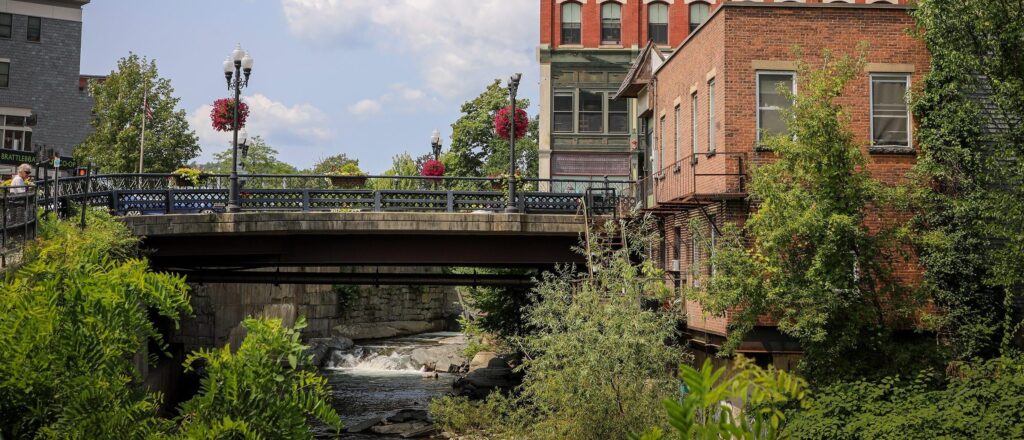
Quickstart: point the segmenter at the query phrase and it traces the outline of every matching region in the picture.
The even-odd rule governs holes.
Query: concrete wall
[[[29,109],[38,116],[38,123],[33,129],[33,143],[58,149],[65,155],[70,155],[72,151],[91,131],[90,121],[93,101],[86,91],[79,89],[82,22],[42,17],[40,42],[29,42],[26,37],[28,16],[15,13],[13,17],[13,34],[11,39],[0,39],[0,58],[10,59],[10,84],[8,88],[0,88],[0,107]]]
[[[305,338],[328,337],[333,327],[344,324],[373,323],[393,321],[422,321],[434,323],[437,330],[444,329],[449,321],[460,313],[461,308],[454,288],[433,286],[379,286],[284,285],[240,284],[205,284],[192,286],[193,317],[185,319],[170,342],[183,344],[186,350],[224,345],[235,328],[248,316],[279,315],[282,308],[294,308],[296,316],[305,316],[308,326],[302,331]],[[329,269],[306,268],[310,271],[337,270]]]

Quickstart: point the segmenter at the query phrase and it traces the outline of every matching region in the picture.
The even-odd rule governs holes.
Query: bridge
[[[3,215],[21,218],[19,223],[3,227],[6,252],[8,237],[32,238],[36,210],[53,210],[68,216],[72,207],[102,208],[122,217],[128,228],[143,239],[154,267],[184,273],[192,282],[311,284],[500,284],[522,284],[527,281],[521,277],[436,272],[392,274],[385,279],[375,273],[357,270],[326,273],[297,272],[287,268],[310,267],[503,267],[547,269],[557,263],[582,262],[573,249],[585,227],[584,216],[612,216],[617,208],[618,193],[629,182],[591,181],[564,179],[521,179],[515,200],[509,200],[499,181],[487,178],[396,176],[256,175],[246,176],[241,192],[242,213],[225,213],[229,181],[227,175],[209,175],[196,182],[184,182],[168,174],[115,174],[74,177],[41,182],[36,188],[17,197],[4,191]],[[520,212],[508,214],[501,212],[509,201]]]

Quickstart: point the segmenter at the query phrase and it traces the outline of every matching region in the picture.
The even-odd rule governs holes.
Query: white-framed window
[[[674,162],[677,166],[680,159],[681,153],[681,135],[680,116],[681,110],[679,104],[674,107]]]
[[[620,44],[621,40],[621,5],[615,1],[610,1],[603,4],[601,8],[601,44]]]
[[[757,118],[758,140],[762,140],[769,136],[787,133],[787,123],[783,112],[792,107],[792,100],[784,94],[781,90],[790,90],[792,94],[796,93],[795,73],[784,71],[759,71],[757,75]]]
[[[702,24],[707,20],[710,10],[710,6],[708,3],[698,2],[694,2],[689,5],[689,33],[693,32]]]
[[[691,145],[693,158],[695,158],[698,151],[698,100],[698,95],[695,91],[691,96]]]
[[[573,2],[567,2],[562,4],[561,9],[561,44],[581,44],[581,4]]]
[[[574,92],[557,92],[554,94],[553,111],[553,132],[570,133],[574,131]]]
[[[871,116],[871,128],[872,144],[880,146],[900,146],[909,147],[911,136],[911,120],[909,107],[906,97],[911,77],[907,74],[870,74]]]
[[[32,130],[28,125],[28,117],[20,115],[8,115],[0,114],[0,147],[10,150],[31,151],[32,139]]]
[[[708,152],[712,153],[716,151],[716,141],[715,118],[715,80],[713,77],[708,83]]]
[[[648,5],[648,33],[649,39],[654,41],[655,43],[664,45],[668,44],[668,4],[659,2],[657,3],[652,3]]]
[[[0,88],[9,88],[10,70],[10,62],[6,60],[0,60]]]

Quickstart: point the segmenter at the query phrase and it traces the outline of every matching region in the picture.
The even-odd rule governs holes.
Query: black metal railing
[[[242,210],[254,211],[384,211],[403,212],[426,211],[450,212],[496,211],[505,207],[508,196],[502,179],[463,177],[302,175],[249,175],[242,178],[240,196]],[[110,174],[72,177],[41,182],[38,188],[44,209],[67,213],[72,206],[105,207],[117,215],[205,213],[223,212],[227,203],[229,179],[227,175],[204,175],[196,182],[189,182],[167,174]],[[585,207],[596,215],[614,213],[618,191],[631,183],[572,179],[545,179],[523,178],[518,181],[515,205],[522,213],[575,214]]]
[[[35,238],[37,230],[38,200],[36,188],[0,187],[0,268],[4,268],[9,264],[20,259],[26,243]]]

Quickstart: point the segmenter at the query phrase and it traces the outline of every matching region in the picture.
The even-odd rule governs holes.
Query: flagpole
[[[142,122],[142,128],[140,138],[140,153],[138,171],[139,175],[143,173],[144,157],[144,147],[146,124],[148,103],[147,105],[148,83],[145,70],[142,73],[144,84],[144,91],[142,111],[143,115]]]

